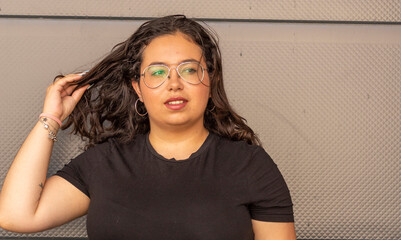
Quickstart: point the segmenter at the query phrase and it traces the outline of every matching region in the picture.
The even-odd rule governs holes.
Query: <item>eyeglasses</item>
[[[204,69],[200,63],[193,61],[189,62],[184,62],[180,63],[177,67],[171,67],[171,68],[166,65],[160,64],[154,65],[150,65],[145,68],[140,76],[143,76],[145,85],[150,88],[156,88],[160,86],[165,82],[167,78],[170,78],[170,73],[171,69],[175,68],[179,76],[185,81],[191,84],[195,85],[199,84],[203,81],[204,77]]]

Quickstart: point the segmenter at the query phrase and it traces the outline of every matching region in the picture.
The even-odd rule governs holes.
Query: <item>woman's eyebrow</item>
[[[190,59],[186,59],[181,61],[177,63],[170,63],[170,64],[163,62],[153,62],[149,64],[149,66],[152,65],[170,65],[179,64],[185,62],[195,62],[200,63],[200,61],[192,58],[188,58]]]

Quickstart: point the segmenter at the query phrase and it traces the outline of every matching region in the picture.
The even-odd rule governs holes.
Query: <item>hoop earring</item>
[[[135,106],[135,110],[138,115],[142,117],[146,116],[148,113],[146,112],[142,114],[138,112],[137,105],[137,104],[139,100],[139,98],[138,98],[135,103],[134,108]]]
[[[206,109],[210,112],[212,112],[216,107],[214,104],[213,105],[212,109]]]

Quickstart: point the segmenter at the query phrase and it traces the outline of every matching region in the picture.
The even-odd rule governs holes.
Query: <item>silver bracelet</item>
[[[47,123],[47,119],[46,117],[43,117],[39,118],[39,119],[42,124],[43,124],[45,129],[48,130],[48,134],[49,140],[50,138],[53,142],[57,142],[58,141],[56,135],[54,131],[50,129],[50,125],[51,124]]]

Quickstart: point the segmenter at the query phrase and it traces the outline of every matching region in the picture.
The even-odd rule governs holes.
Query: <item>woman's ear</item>
[[[139,82],[139,81],[132,80],[132,85],[134,89],[140,100],[140,101],[144,102],[143,101],[140,89]]]

